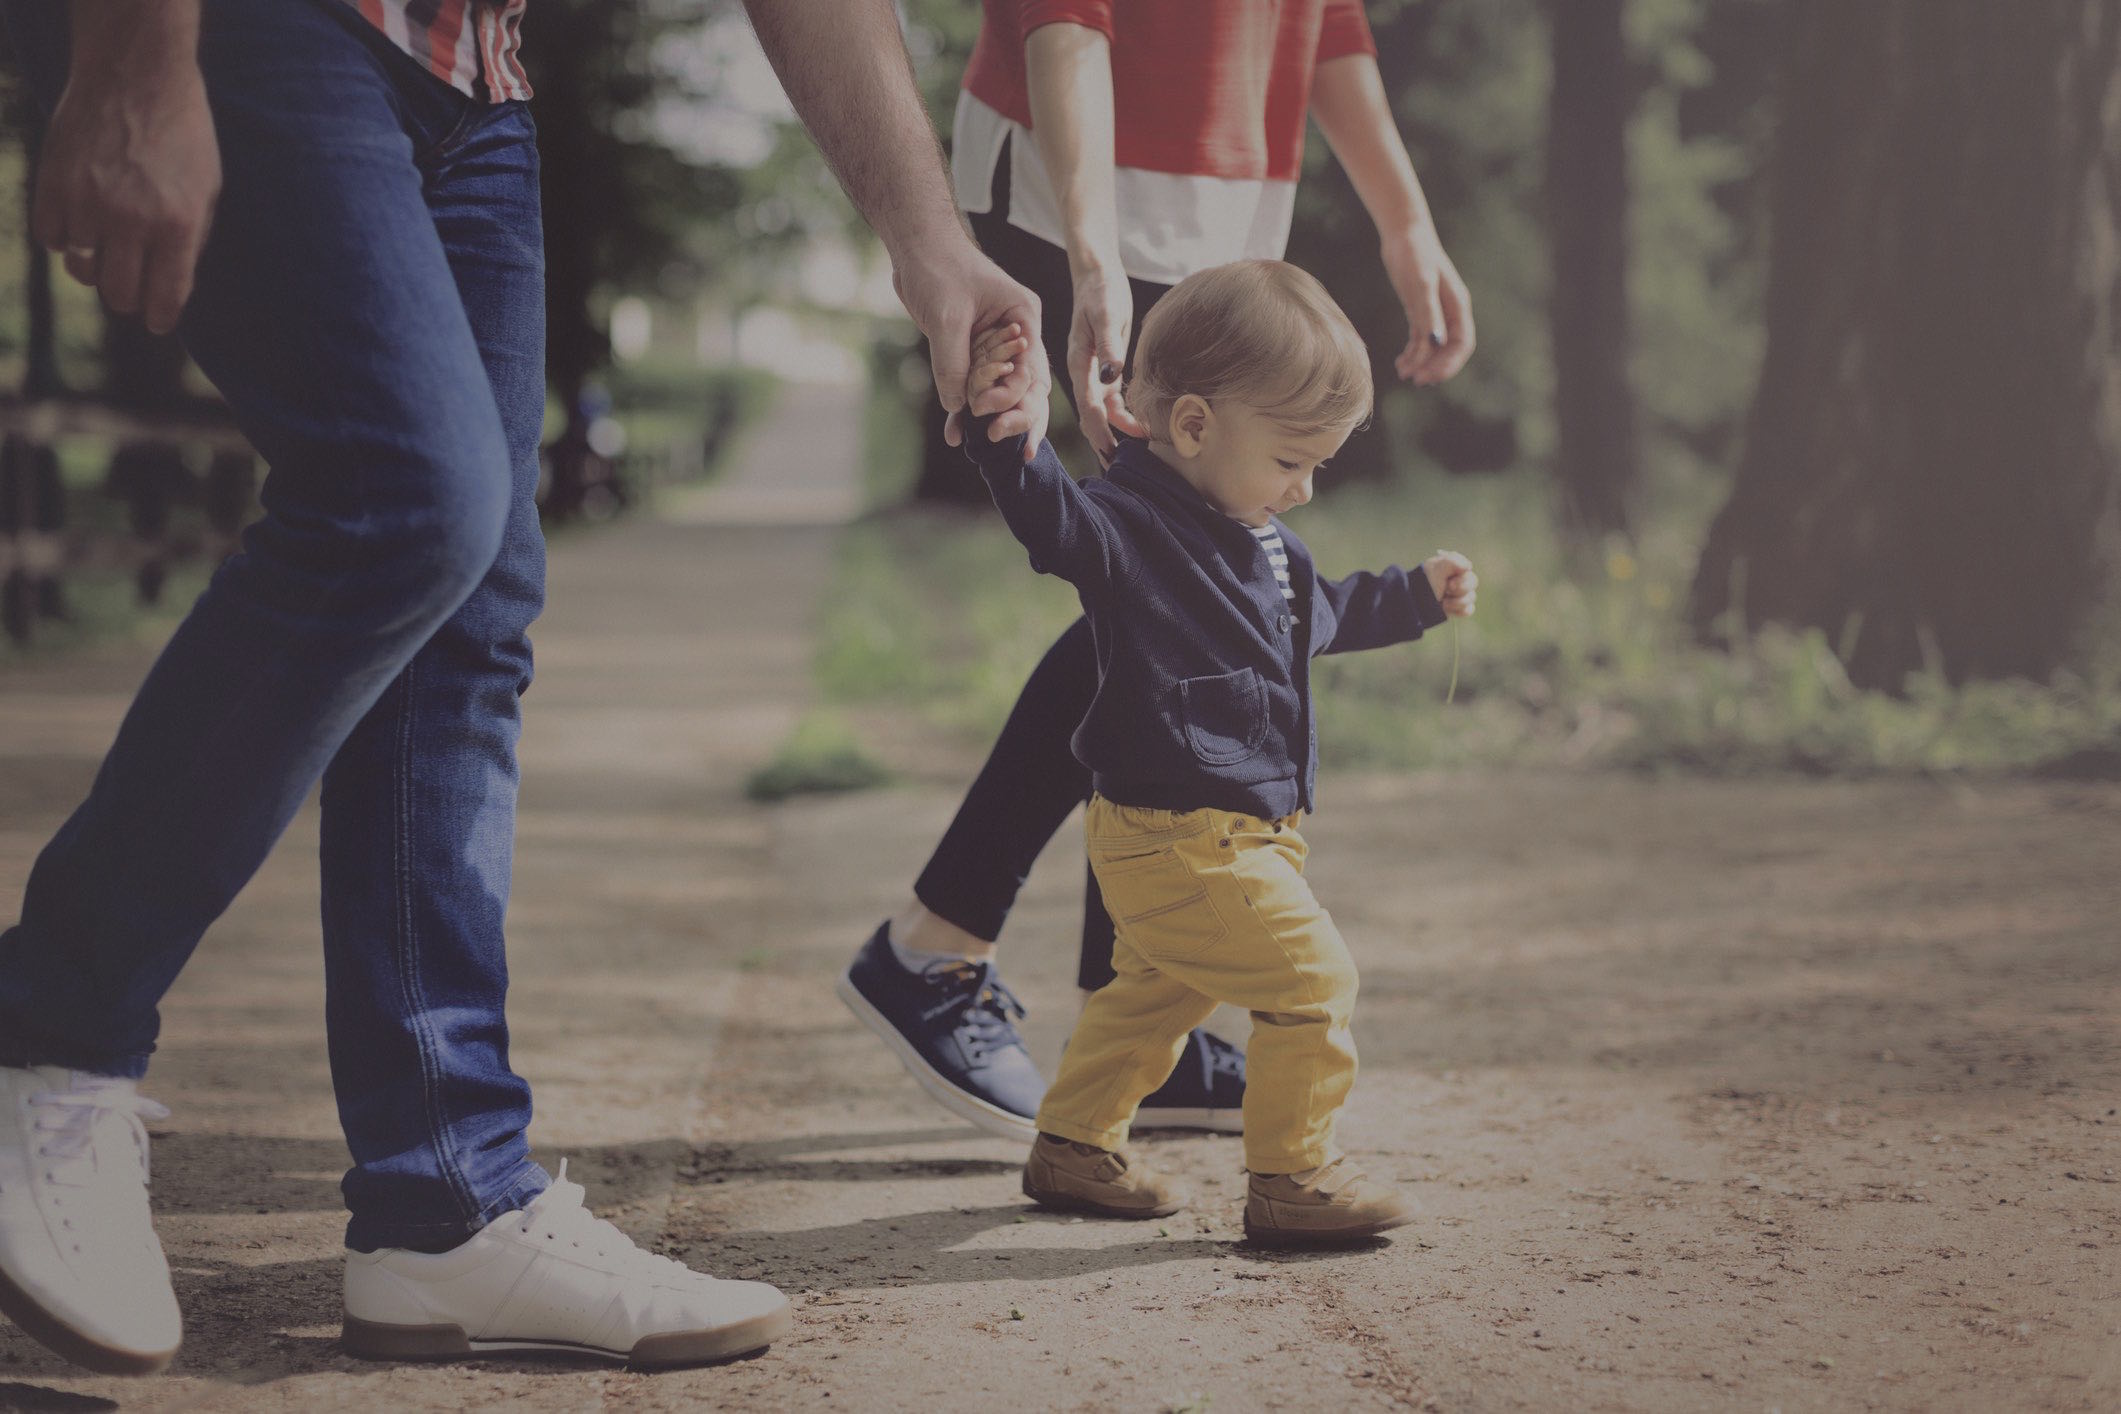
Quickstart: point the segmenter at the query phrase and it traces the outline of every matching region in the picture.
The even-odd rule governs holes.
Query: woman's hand
[[[1445,381],[1462,369],[1475,347],[1475,331],[1468,290],[1441,244],[1432,223],[1425,221],[1387,233],[1381,240],[1381,257],[1388,277],[1406,313],[1410,334],[1408,343],[1394,361],[1399,377],[1422,387]]]
[[[1146,432],[1124,403],[1124,362],[1131,335],[1132,297],[1127,278],[1116,260],[1078,263],[1072,270],[1073,308],[1068,343],[1068,372],[1084,436],[1104,465],[1116,452],[1118,435],[1147,436]]]

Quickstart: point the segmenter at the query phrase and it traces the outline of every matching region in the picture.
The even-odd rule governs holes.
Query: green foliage
[[[613,366],[603,380],[612,398],[613,415],[625,430],[629,454],[637,461],[692,469],[695,479],[709,479],[719,472],[737,438],[770,409],[780,380],[765,370],[737,367],[702,368],[688,357],[654,356]],[[557,414],[548,409],[548,422]]]
[[[752,775],[745,786],[748,799],[772,803],[802,794],[845,792],[872,788],[890,781],[890,771],[865,753],[849,727],[841,720],[827,713],[811,713],[801,719],[770,763]]]
[[[1537,0],[1380,0],[1367,6],[1386,87],[1446,245],[1470,288],[1481,340],[1475,358],[1450,385],[1420,392],[1392,384],[1389,361],[1407,338],[1406,320],[1376,258],[1376,232],[1323,141],[1309,143],[1288,258],[1321,276],[1379,357],[1380,410],[1403,468],[1417,446],[1452,469],[1489,469],[1492,438],[1467,439],[1467,428],[1505,428],[1521,459],[1538,465],[1553,453],[1552,373],[1547,314],[1551,258],[1545,230],[1545,118],[1550,69],[1544,6]],[[1631,370],[1652,445],[1671,440],[1722,459],[1730,453],[1759,359],[1760,250],[1755,180],[1764,155],[1758,98],[1769,59],[1757,36],[1763,0],[1630,0],[1629,39],[1640,87],[1629,139],[1632,314],[1637,345]],[[1747,96],[1738,104],[1715,101],[1724,89]]]
[[[839,704],[887,703],[917,708],[930,718],[978,736],[997,728],[1028,674],[1079,610],[1068,585],[1030,572],[1023,550],[995,518],[937,510],[905,513],[853,527],[844,537],[819,630],[815,676],[827,701]]]
[[[64,587],[66,618],[38,621],[32,642],[22,646],[0,635],[0,673],[10,667],[56,658],[92,645],[123,641],[153,646],[166,639],[207,583],[211,567],[196,559],[172,566],[157,605],[141,605],[131,576],[112,567],[68,576]]]
[[[919,88],[935,129],[946,141],[952,130],[957,95],[981,25],[981,6],[969,0],[904,0],[900,7],[909,52]]]
[[[27,202],[24,186],[25,160],[19,143],[11,133],[0,144],[0,304],[0,387],[12,392],[22,386],[27,352],[26,242]],[[95,292],[68,278],[52,260],[58,362],[62,378],[70,388],[85,389],[96,387],[101,379],[101,315]]]
[[[1554,529],[1548,481],[1534,473],[1331,488],[1291,520],[1328,573],[1420,560],[1441,547],[1467,552],[1483,577],[1478,618],[1457,628],[1460,668],[1454,706],[1443,705],[1452,670],[1452,628],[1388,651],[1322,657],[1314,663],[1322,762],[1337,769],[1519,765],[1608,766],[1730,773],[1781,771],[1836,773],[2111,771],[2121,758],[2121,650],[2109,636],[2099,669],[2086,678],[1951,685],[1929,673],[1902,698],[1852,688],[1824,636],[1776,631],[1751,636],[1729,654],[1695,645],[1681,614],[1703,525],[1722,494],[1722,480],[1674,456],[1655,468],[1650,498],[1659,508],[1630,547],[1616,543],[1588,558],[1568,548]],[[817,679],[835,704],[896,704],[963,731],[969,744],[991,740],[1037,659],[1078,610],[1068,586],[1030,572],[1022,550],[993,517],[907,511],[850,531],[830,594],[818,650]]]
[[[1324,141],[1312,132],[1288,258],[1323,279],[1378,356],[1384,418],[1398,430],[1401,462],[1446,402],[1480,420],[1515,422],[1518,444],[1539,449],[1551,441],[1545,323],[1546,249],[1540,226],[1541,155],[1548,70],[1542,17],[1536,0],[1484,0],[1439,4],[1402,0],[1367,5],[1384,84],[1447,248],[1469,286],[1480,334],[1480,353],[1443,392],[1418,394],[1395,384],[1388,364],[1407,340],[1407,322],[1377,257],[1377,231]]]

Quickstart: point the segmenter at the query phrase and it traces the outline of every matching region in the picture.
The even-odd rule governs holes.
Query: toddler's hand
[[[1006,380],[1015,367],[1017,357],[1029,349],[1030,343],[1020,324],[1012,322],[991,327],[975,335],[971,354],[971,368],[966,389],[966,405],[975,415],[987,415],[1013,405],[1015,394],[1006,387]]]
[[[1452,551],[1440,551],[1423,562],[1421,567],[1447,616],[1452,617],[1470,617],[1474,614],[1478,579],[1467,557]]]

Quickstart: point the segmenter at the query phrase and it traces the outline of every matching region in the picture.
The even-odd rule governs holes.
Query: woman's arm
[[[1102,460],[1109,459],[1117,445],[1114,429],[1139,437],[1145,432],[1124,406],[1121,380],[1132,320],[1131,292],[1120,260],[1115,187],[1114,103],[1109,40],[1099,29],[1058,21],[1035,28],[1026,38],[1026,70],[1034,140],[1061,207],[1073,292],[1066,375],[1074,391],[1083,432]]]
[[[1474,350],[1475,332],[1467,288],[1441,245],[1426,198],[1395,124],[1375,58],[1368,54],[1350,54],[1319,63],[1313,78],[1311,112],[1379,231],[1381,257],[1408,316],[1410,338],[1394,365],[1402,378],[1424,385],[1446,380],[1461,369]]]

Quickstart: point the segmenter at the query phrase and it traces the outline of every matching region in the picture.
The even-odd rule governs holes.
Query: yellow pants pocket
[[[1107,907],[1120,931],[1145,957],[1179,959],[1193,956],[1221,940],[1227,930],[1209,895],[1208,887],[1175,846],[1167,845],[1137,854],[1122,847],[1092,854],[1092,865]]]

